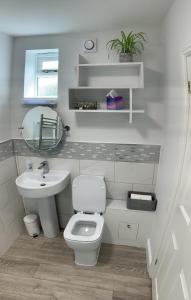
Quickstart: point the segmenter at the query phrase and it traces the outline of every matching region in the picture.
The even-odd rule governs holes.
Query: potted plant
[[[146,41],[146,34],[143,32],[135,33],[132,31],[126,34],[125,33],[124,31],[121,31],[121,37],[119,38],[114,39],[110,40],[107,44],[109,51],[116,51],[119,55],[119,61],[122,62],[132,62],[133,60],[133,55],[140,54],[143,52],[144,48],[144,44]]]

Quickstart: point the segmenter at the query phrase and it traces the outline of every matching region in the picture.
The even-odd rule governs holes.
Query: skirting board
[[[152,259],[152,255],[151,240],[149,239],[147,239],[146,248],[146,252],[147,268],[148,272],[150,277],[151,277],[150,271],[150,267],[152,262],[153,257]]]
[[[158,287],[157,278],[152,278],[151,273],[150,267],[152,263],[153,258],[152,253],[151,240],[149,239],[147,239],[146,252],[147,268],[149,275],[150,279],[151,277],[152,283],[152,300],[157,300],[159,299],[158,292]]]
[[[152,280],[152,300],[159,300],[158,290],[158,286],[157,279],[155,278],[153,279]]]

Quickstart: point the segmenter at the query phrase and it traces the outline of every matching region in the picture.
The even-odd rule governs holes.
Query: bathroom
[[[0,300],[50,299],[167,300],[191,300],[191,237],[190,232],[191,209],[189,193],[190,156],[191,150],[190,129],[191,25],[191,0],[169,0],[137,0],[73,1],[45,1],[0,0],[0,61],[1,65],[0,86]],[[110,41],[121,37],[121,32],[143,33],[143,50],[129,62],[121,62],[117,51],[109,49]],[[56,94],[43,94],[44,85],[39,95],[35,94],[41,80],[55,78]],[[35,124],[35,134],[42,132],[43,123],[49,128],[44,131],[46,140],[38,136],[37,144],[31,130]],[[47,138],[54,117],[57,125],[56,135]],[[56,67],[41,70],[44,62],[57,62]],[[114,94],[122,102],[110,107]],[[37,68],[35,80],[31,80],[33,68]]]

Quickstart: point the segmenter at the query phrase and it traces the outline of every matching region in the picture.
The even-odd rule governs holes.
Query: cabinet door
[[[125,222],[121,222],[120,224],[119,222],[118,232],[118,236],[120,241],[135,240],[137,239],[138,230],[139,226],[138,224],[134,224]]]

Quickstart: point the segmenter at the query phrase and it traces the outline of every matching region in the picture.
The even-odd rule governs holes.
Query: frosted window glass
[[[54,76],[50,77],[41,77],[39,76],[37,80],[37,96],[46,97],[46,96],[51,97],[56,97],[57,95],[57,86],[58,78]]]

